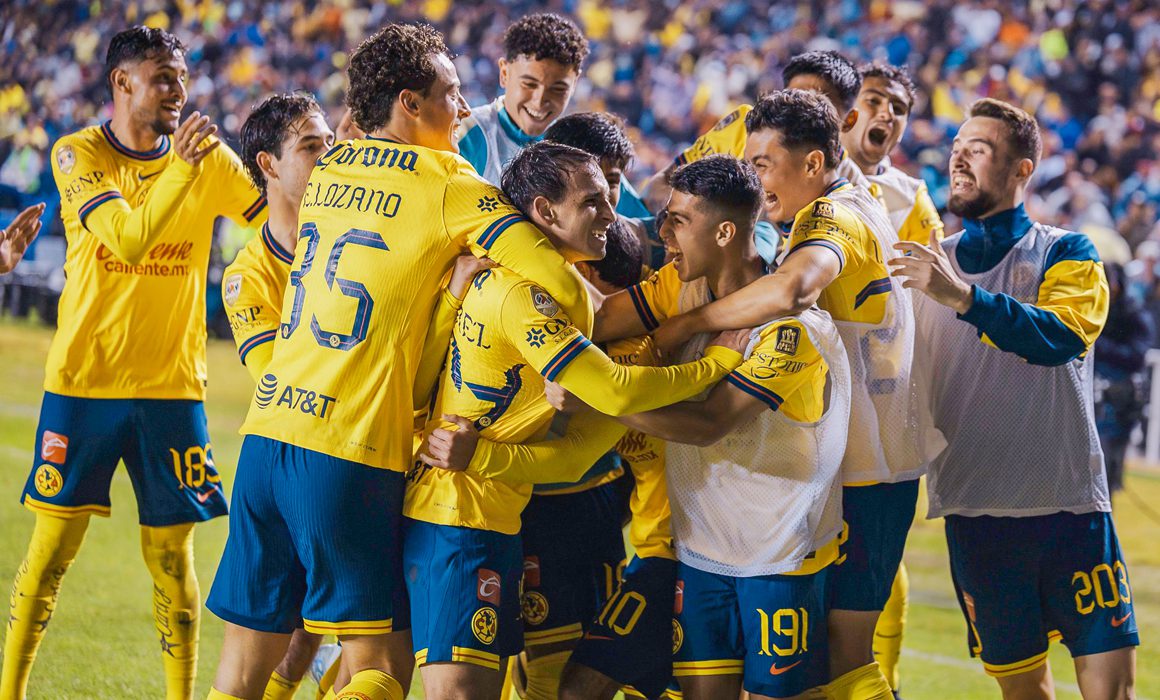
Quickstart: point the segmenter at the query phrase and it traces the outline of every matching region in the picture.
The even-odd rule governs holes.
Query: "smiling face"
[[[708,204],[701,198],[692,194],[674,190],[666,207],[666,215],[660,230],[660,235],[666,247],[666,262],[670,261],[675,265],[680,281],[688,282],[713,273],[723,250],[716,237],[721,221],[715,207]]]
[[[297,207],[306,189],[307,183],[318,158],[333,145],[335,137],[321,113],[311,112],[298,120],[286,133],[281,145],[281,157],[271,157],[271,167],[274,177],[266,177],[271,194],[277,189]]]
[[[574,91],[579,75],[576,67],[563,64],[553,59],[534,60],[524,54],[509,61],[503,58],[499,60],[500,84],[504,91],[504,108],[521,131],[530,136],[540,136],[566,109]]]
[[[435,69],[435,77],[429,88],[424,92],[403,91],[417,99],[418,111],[415,139],[415,145],[457,153],[459,152],[456,134],[461,121],[470,115],[470,110],[460,91],[460,83],[454,64],[444,53],[433,53],[430,60]]]
[[[965,218],[978,219],[999,211],[1010,198],[1020,181],[1018,173],[1020,162],[1012,159],[1007,141],[1005,124],[1001,120],[989,117],[972,117],[963,124],[953,142],[950,160],[950,195],[948,207],[952,213]]]
[[[604,259],[606,247],[607,230],[615,219],[615,213],[608,199],[609,189],[604,176],[593,163],[571,174],[569,187],[559,202],[549,202],[540,196],[532,208],[532,220],[549,235],[555,245],[570,262]],[[542,216],[545,207],[550,210],[549,216]]]
[[[905,131],[908,121],[910,106],[909,96],[904,86],[881,76],[870,76],[865,79],[856,102],[858,119],[848,139],[844,139],[854,159],[861,165],[877,165],[897,146]]]
[[[123,99],[128,99],[129,112],[134,122],[152,129],[159,135],[173,134],[180,122],[181,112],[187,97],[186,84],[188,77],[186,62],[181,51],[170,54],[159,53],[139,61],[125,64],[113,72],[112,78],[115,96],[119,93]]]
[[[792,221],[798,212],[819,196],[825,190],[824,173],[824,156],[820,150],[808,151],[804,148],[785,148],[780,132],[776,129],[762,129],[748,135],[745,150],[745,159],[753,164],[765,192],[765,209],[770,220],[776,222]]]

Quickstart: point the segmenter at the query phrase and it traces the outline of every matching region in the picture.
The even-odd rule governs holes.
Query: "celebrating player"
[[[441,281],[456,255],[467,247],[539,282],[584,329],[590,324],[591,309],[577,275],[536,228],[456,155],[454,132],[467,113],[453,64],[440,34],[427,26],[389,25],[362,43],[350,56],[348,101],[356,124],[368,137],[340,143],[317,160],[299,210],[299,243],[272,358],[258,386],[246,423],[229,538],[207,606],[228,622],[213,697],[253,696],[265,686],[300,618],[308,632],[337,634],[343,643],[342,666],[335,683],[340,695],[360,693],[372,698],[401,698],[409,683],[412,664],[403,593],[400,527],[405,472],[411,463],[414,377]],[[313,270],[318,254],[328,262]]]
[[[213,459],[203,406],[206,379],[205,288],[214,219],[224,214],[243,225],[260,222],[266,203],[249,181],[237,157],[212,136],[217,129],[196,111],[181,123],[188,75],[183,44],[164,30],[135,27],[113,36],[106,56],[105,77],[113,99],[112,120],[61,138],[52,151],[53,172],[60,192],[68,245],[65,269],[69,276],[60,300],[59,326],[47,359],[45,390],[36,442],[37,455],[21,500],[37,517],[28,552],[14,583],[0,697],[22,699],[37,648],[53,612],[62,577],[80,549],[90,516],[110,514],[109,485],[118,462],[124,460],[138,497],[142,551],[153,580],[155,616],[170,699],[189,698],[193,692],[201,602],[193,565],[193,523],[226,514],[226,505]]]
[[[964,230],[939,243],[932,235],[928,246],[903,241],[896,246],[906,256],[892,259],[893,272],[922,293],[918,307],[920,347],[939,360],[929,365],[935,422],[949,443],[931,466],[928,487],[931,518],[945,517],[952,576],[968,629],[970,654],[981,657],[986,672],[996,678],[1005,698],[1051,697],[1052,679],[1046,656],[1050,638],[1057,633],[1074,657],[1078,685],[1084,698],[1133,697],[1138,634],[1126,564],[1115,533],[1108,487],[1093,417],[1091,348],[1108,318],[1109,292],[1102,264],[1088,237],[1032,221],[1023,207],[1024,193],[1041,153],[1039,125],[1028,113],[992,98],[976,101],[955,139],[950,159],[951,211],[964,218]]]

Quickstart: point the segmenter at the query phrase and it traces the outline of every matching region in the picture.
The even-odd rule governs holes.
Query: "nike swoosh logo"
[[[160,174],[161,171],[159,171],[149,174],[139,174],[138,177],[140,181],[144,181],[153,177]]]
[[[784,667],[779,667],[775,664],[771,666],[770,671],[770,675],[780,675],[790,670],[803,662],[803,659]]]
[[[1113,618],[1111,621],[1111,625],[1113,628],[1117,628],[1124,624],[1132,615],[1132,612],[1130,612],[1121,618]]]
[[[197,496],[199,503],[203,504],[207,502],[210,497],[218,491],[216,487],[205,493],[198,493]]]

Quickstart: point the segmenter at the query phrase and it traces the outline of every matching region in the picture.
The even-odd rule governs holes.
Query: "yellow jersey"
[[[697,394],[740,362],[739,354],[723,348],[711,348],[703,360],[674,367],[624,367],[616,364],[589,341],[548,292],[508,270],[499,268],[480,273],[468,290],[458,316],[432,416],[457,415],[472,420],[484,439],[496,443],[527,443],[543,439],[555,413],[544,397],[544,380],[556,381],[601,412],[621,414],[647,410]],[[430,468],[418,463],[409,473],[404,515],[428,522],[515,534],[520,531],[520,515],[532,493],[532,485],[483,476],[470,470],[458,472]],[[545,482],[560,481],[559,475],[545,472]],[[430,430],[444,423],[438,418],[427,425]]]
[[[265,220],[265,200],[253,186],[237,156],[223,143],[195,169],[175,156],[168,136],[156,150],[137,152],[119,142],[108,122],[60,138],[52,148],[52,171],[61,196],[61,212],[66,234],[65,284],[59,303],[58,327],[47,358],[44,389],[62,395],[92,398],[204,399],[206,380],[206,277],[215,218],[225,215],[244,226],[259,225]]]
[[[270,363],[260,381],[241,432],[259,435],[372,467],[406,471],[412,456],[413,389],[428,328],[443,279],[456,256],[468,249],[533,279],[552,292],[585,329],[590,328],[592,309],[580,278],[535,226],[526,220],[497,188],[481,179],[466,161],[452,153],[370,137],[338,143],[317,160],[299,209],[299,238],[282,308],[281,322]]]
[[[233,262],[225,270],[222,285],[222,297],[240,359],[256,380],[263,374],[271,356],[272,344],[276,336],[280,321],[283,298],[294,254],[286,249],[273,237],[267,222],[239,253]]]

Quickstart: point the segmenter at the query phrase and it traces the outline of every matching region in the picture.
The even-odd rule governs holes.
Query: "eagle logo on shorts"
[[[497,615],[494,609],[489,607],[481,607],[474,614],[472,618],[472,631],[474,635],[482,644],[489,645],[493,643],[497,635],[497,630],[498,624]]]
[[[47,464],[43,464],[37,469],[34,480],[35,486],[38,493],[46,497],[52,497],[59,494],[63,486],[63,479],[58,469],[51,465]]]
[[[521,601],[521,608],[525,621],[532,625],[540,625],[547,619],[549,612],[549,604],[545,596],[537,591],[529,591],[524,594]]]
[[[675,654],[679,651],[683,644],[684,635],[683,630],[678,620],[674,618],[672,621],[672,653]]]

